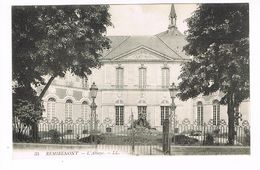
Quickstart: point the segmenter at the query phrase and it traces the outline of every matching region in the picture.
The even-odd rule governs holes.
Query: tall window
[[[119,88],[123,88],[124,83],[124,79],[123,81],[124,77],[123,79],[124,69],[121,67],[117,67],[116,70],[116,87]]]
[[[146,119],[147,115],[147,106],[138,106],[138,119],[142,117],[142,118]]]
[[[168,88],[169,85],[169,81],[170,77],[169,68],[165,67],[163,68],[162,69],[162,88]]]
[[[86,77],[85,76],[82,80],[82,87],[84,88],[88,88],[88,78]]]
[[[220,105],[218,100],[214,100],[213,103],[213,125],[219,125],[220,119]]]
[[[65,118],[72,118],[73,107],[72,109],[73,106],[73,104],[72,100],[68,99],[65,104]]]
[[[169,106],[161,106],[161,125],[163,125],[164,120],[169,118],[169,114],[170,108]]]
[[[47,119],[51,119],[51,118],[55,117],[55,108],[56,100],[53,98],[49,98],[47,104]]]
[[[146,88],[146,83],[147,85],[146,78],[146,68],[145,67],[141,67],[140,69],[139,67],[139,88],[143,89]]]
[[[115,106],[116,114],[116,125],[124,125],[124,106]]]
[[[203,125],[203,106],[202,102],[198,102],[197,105],[197,121],[198,125]]]
[[[88,117],[87,118],[87,113],[88,103],[85,101],[83,101],[81,107],[82,114],[82,118],[84,121],[85,123],[87,121]]]

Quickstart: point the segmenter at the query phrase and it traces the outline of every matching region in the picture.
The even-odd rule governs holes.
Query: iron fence
[[[84,122],[82,118],[75,121],[71,119],[67,119],[64,121],[60,121],[56,118],[51,119],[53,120],[44,119],[38,123],[38,143],[67,144],[94,145],[96,148],[101,149],[119,150],[127,153],[138,154],[161,154],[163,143],[163,134],[161,126],[149,128],[140,126],[134,127],[132,123],[130,122],[124,125],[117,125],[113,124],[108,120],[104,120],[102,123],[97,121],[94,130],[93,125],[90,121]],[[218,125],[213,125],[211,120],[207,124],[199,125],[195,122],[191,123],[188,119],[184,119],[181,123],[177,121],[174,124],[175,128],[171,123],[170,132],[171,147],[179,145],[193,146],[208,145],[226,145],[228,141],[228,126],[224,120],[221,120]],[[247,146],[250,145],[250,127],[248,121],[243,121],[240,126],[235,126],[235,145]],[[33,141],[32,136],[32,128],[27,128],[22,135],[14,132],[14,142],[29,142]],[[175,133],[172,133],[174,129]]]

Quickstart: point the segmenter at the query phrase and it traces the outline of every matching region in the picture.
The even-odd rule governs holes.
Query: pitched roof
[[[187,45],[187,42],[184,35],[179,31],[176,29],[172,29],[174,30],[168,30],[158,34],[156,35],[164,42],[170,47],[168,48],[170,48],[175,51],[184,59],[190,59],[190,57],[186,55],[183,49],[184,46]]]
[[[103,59],[108,60],[110,60],[130,51],[138,48],[142,46],[155,51],[159,53],[175,60],[190,59],[182,52],[181,51],[184,44],[185,46],[185,38],[179,31],[175,32],[170,31],[166,31],[156,35],[148,36],[108,36],[112,43],[111,44],[111,48],[108,50],[104,51],[103,55]]]

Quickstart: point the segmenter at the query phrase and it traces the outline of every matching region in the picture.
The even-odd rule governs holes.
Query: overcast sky
[[[153,35],[167,30],[169,23],[169,19],[168,17],[170,12],[171,4],[157,4],[155,5],[110,5],[111,20],[115,28],[109,27],[107,31],[107,35]],[[177,26],[179,30],[183,33],[187,28],[186,24],[185,19],[190,17],[192,13],[196,8],[196,4],[175,4],[175,8],[177,16]]]

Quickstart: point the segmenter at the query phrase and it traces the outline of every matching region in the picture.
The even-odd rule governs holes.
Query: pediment
[[[114,58],[113,60],[120,61],[167,61],[171,60],[170,58],[160,53],[148,48],[142,47],[132,50],[129,52],[122,54],[119,56]]]

